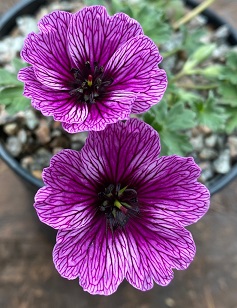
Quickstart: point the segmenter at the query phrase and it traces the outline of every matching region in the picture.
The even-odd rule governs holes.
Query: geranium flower
[[[195,244],[189,231],[183,228],[195,222],[204,215],[208,208],[210,195],[207,188],[197,181],[201,170],[195,163],[193,159],[176,156],[158,157],[160,150],[159,135],[149,125],[137,119],[131,119],[124,123],[120,122],[107,126],[104,131],[90,133],[83,149],[79,152],[72,150],[64,150],[54,156],[51,161],[50,166],[44,170],[43,175],[45,186],[38,191],[35,198],[35,207],[41,221],[56,229],[59,229],[53,253],[53,259],[57,270],[64,278],[73,279],[79,277],[79,282],[83,289],[93,294],[99,294],[108,295],[115,292],[120,283],[126,278],[129,283],[140,290],[148,290],[152,288],[154,282],[163,286],[167,285],[173,278],[173,269],[181,270],[186,269],[195,256]]]
[[[93,6],[84,8],[75,14],[61,11],[54,12],[42,18],[38,25],[40,32],[36,34],[31,32],[26,39],[21,54],[22,59],[33,65],[20,70],[18,78],[25,83],[24,95],[32,100],[32,105],[46,116],[53,116],[55,120],[61,122],[64,129],[71,133],[87,130],[103,130],[107,124],[115,123],[119,120],[128,119],[131,113],[142,113],[161,100],[167,85],[167,78],[164,70],[157,68],[162,59],[157,47],[149,38],[145,36],[139,23],[123,13],[118,13],[113,16],[109,16],[104,6]]]

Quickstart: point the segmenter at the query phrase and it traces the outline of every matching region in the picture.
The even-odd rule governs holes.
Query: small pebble
[[[213,134],[205,138],[204,142],[207,147],[211,148],[215,147],[217,140],[217,135]]]
[[[174,299],[170,298],[166,298],[165,300],[165,304],[169,307],[174,307],[175,303]]]
[[[3,129],[4,131],[7,135],[13,135],[17,132],[18,128],[18,126],[16,122],[12,122],[14,123],[9,123],[3,126],[5,127]]]
[[[27,140],[27,133],[24,129],[20,129],[17,135],[18,137],[18,138],[22,144],[25,144]]]
[[[34,176],[39,179],[42,179],[42,170],[31,170],[31,172],[33,175]]]
[[[71,133],[70,138],[72,142],[76,142],[78,141],[84,144],[87,138],[88,134],[87,132],[82,132],[80,133],[72,134]]]
[[[16,157],[21,153],[22,147],[20,140],[15,136],[11,136],[7,139],[6,146],[7,149],[13,157]]]
[[[26,126],[31,130],[33,130],[38,126],[39,122],[39,121],[36,116],[34,112],[32,112],[34,111],[30,109],[26,111],[25,112],[25,118]]]
[[[16,37],[7,37],[1,41],[0,42],[0,63],[4,64],[7,63],[11,62],[21,50],[23,45],[24,39],[24,37],[18,36]]]
[[[21,162],[21,166],[26,169],[30,169],[31,164],[32,166],[33,160],[32,156],[24,156],[26,157],[22,158]]]
[[[197,28],[202,26],[206,24],[207,22],[207,18],[205,16],[201,15],[198,15],[196,16],[192,19],[191,20],[189,24],[192,28]]]
[[[208,148],[204,148],[204,150],[203,148],[199,154],[200,159],[207,160],[211,160],[217,157],[218,155],[218,154],[215,150]]]
[[[226,57],[226,55],[230,48],[225,44],[221,44],[223,45],[217,46],[217,48],[213,51],[212,56],[212,58],[216,60],[219,60],[224,61]]]
[[[40,143],[40,144],[44,144],[48,143],[51,139],[49,125],[48,127],[48,123],[45,119],[41,119],[39,122],[39,125],[35,132],[36,135]]]
[[[220,26],[214,33],[214,38],[218,40],[221,39],[226,39],[229,33],[229,29],[227,25],[222,25],[224,26]]]
[[[225,149],[225,150],[221,152],[219,157],[214,161],[213,165],[216,172],[221,174],[225,174],[229,172],[231,168],[230,159],[230,151],[229,149]]]
[[[192,144],[194,150],[198,151],[199,153],[203,148],[204,144],[203,143],[203,136],[200,134],[195,137],[193,137],[190,139],[190,143]]]
[[[197,128],[201,131],[200,132],[206,135],[208,135],[212,133],[211,129],[209,127],[204,125],[201,125]]]
[[[37,169],[36,166],[40,166],[42,168],[49,166],[50,160],[52,156],[52,153],[46,149],[42,147],[43,148],[39,148],[34,155],[34,169]]]
[[[217,139],[216,145],[219,150],[222,150],[225,145],[225,136],[221,135],[219,135],[218,134]]]
[[[199,166],[201,169],[202,170],[200,178],[199,178],[202,183],[204,183],[208,180],[212,178],[214,174],[214,171],[210,162],[208,161],[204,162],[199,163]]]
[[[231,158],[237,158],[237,137],[235,136],[229,136],[228,139],[228,143],[230,151],[230,154]]]
[[[34,17],[28,16],[19,16],[18,18],[17,16],[16,22],[18,26],[18,28],[22,35],[25,37],[31,32],[35,32],[36,34],[38,31],[37,22]]]
[[[53,149],[52,154],[54,155],[58,153],[64,149],[61,147],[56,147],[54,148]]]

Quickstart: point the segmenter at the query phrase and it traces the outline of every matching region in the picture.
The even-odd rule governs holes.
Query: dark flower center
[[[95,62],[92,69],[90,62],[86,60],[85,65],[83,71],[76,68],[72,68],[71,71],[74,76],[74,81],[72,84],[72,90],[69,92],[71,96],[76,96],[78,101],[87,103],[94,104],[98,98],[102,96],[105,91],[106,87],[113,83],[113,78],[109,77],[104,74],[104,67]]]
[[[101,201],[101,205],[99,206],[99,210],[104,213],[107,219],[110,229],[113,231],[119,227],[124,227],[128,221],[131,216],[137,216],[139,212],[137,193],[135,190],[126,186],[122,190],[120,184],[115,185],[111,184],[103,191],[98,194],[99,200]]]

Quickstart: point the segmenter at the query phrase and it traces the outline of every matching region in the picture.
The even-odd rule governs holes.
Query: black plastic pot
[[[22,0],[5,14],[0,20],[0,38],[1,38],[8,34],[13,28],[16,24],[15,21],[17,17],[26,14],[31,14],[37,11],[39,7],[47,2],[47,0]],[[36,178],[21,166],[8,152],[5,148],[2,140],[1,139],[0,152],[0,156],[14,171],[17,174],[27,182],[36,188],[42,187],[43,183],[42,181]],[[217,28],[223,25],[227,25],[229,29],[229,34],[228,39],[229,43],[233,45],[237,45],[237,32],[224,20],[217,15],[211,10],[207,9],[202,13],[207,19],[209,24],[216,28]],[[217,176],[209,187],[210,191],[212,195],[219,191],[235,178],[237,175],[237,164],[232,167],[231,171],[227,174],[222,176]],[[197,6],[197,2],[190,0],[184,0],[184,3],[189,7],[193,7]]]

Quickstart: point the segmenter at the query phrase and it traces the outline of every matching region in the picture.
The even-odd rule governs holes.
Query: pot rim
[[[41,6],[47,3],[47,0],[22,0],[14,6],[5,13],[0,19],[0,30],[1,28],[0,38],[2,38],[16,25],[16,21],[15,21],[17,17],[25,14],[29,14],[32,10],[35,11]],[[39,188],[43,186],[44,184],[42,180],[38,179],[20,165],[20,164],[6,149],[3,144],[3,142],[1,139],[0,150],[0,156],[11,169],[18,175],[33,186]],[[223,25],[227,26],[229,30],[228,41],[231,45],[237,45],[237,31],[227,22],[223,18],[219,16],[213,11],[209,9],[207,9],[201,13],[203,16],[207,17],[207,22],[217,28]],[[208,187],[212,196],[214,194],[222,189],[234,179],[237,175],[237,162],[226,175],[218,176],[213,181]],[[193,8],[197,6],[198,2],[191,0],[183,0],[184,4],[189,7]]]

